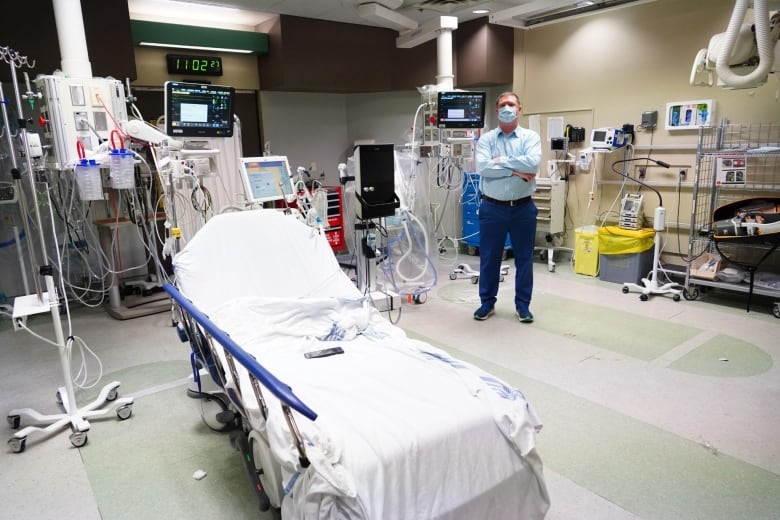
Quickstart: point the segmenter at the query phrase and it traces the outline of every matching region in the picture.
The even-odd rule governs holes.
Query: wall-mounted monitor
[[[480,129],[485,126],[486,92],[452,91],[438,91],[437,96],[437,118],[439,128],[470,129]]]
[[[165,85],[164,101],[166,134],[172,137],[197,137],[202,138],[225,137],[232,137],[235,89],[229,86],[168,81]]]
[[[261,203],[282,200],[291,202],[297,197],[294,189],[288,160],[287,156],[262,156],[260,157],[246,157],[240,158],[240,173],[245,186],[247,201],[251,203]]]

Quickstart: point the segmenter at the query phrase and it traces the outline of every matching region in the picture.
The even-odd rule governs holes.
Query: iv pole
[[[15,331],[24,328],[27,316],[50,311],[65,384],[57,390],[57,396],[65,413],[46,415],[29,408],[14,409],[9,412],[7,417],[10,427],[19,428],[23,417],[32,424],[14,433],[8,444],[14,453],[24,452],[27,436],[31,433],[38,431],[51,434],[69,425],[73,429],[69,439],[73,446],[80,447],[86,445],[89,426],[87,418],[101,416],[115,408],[118,417],[123,420],[129,418],[132,412],[133,398],[117,399],[119,382],[113,382],[103,387],[97,399],[81,408],[77,406],[71,372],[69,348],[65,340],[60,314],[60,305],[54,281],[52,265],[38,264],[32,243],[29,248],[32,262],[44,280],[46,292],[42,292],[39,280],[36,276],[36,293],[15,298],[12,318]],[[24,155],[31,193],[35,195],[36,189],[25,119],[22,115],[22,106],[17,79],[16,68],[26,64],[28,59],[7,48],[2,48],[2,57],[9,63],[18,111],[19,134],[20,142]],[[38,240],[42,257],[46,259],[46,247],[39,205],[33,204],[35,221],[38,231]],[[12,174],[20,189],[22,176],[12,147],[10,154],[12,158]],[[20,190],[19,197],[25,225],[27,208],[25,191]],[[98,409],[107,401],[114,401],[110,408]],[[4,117],[7,121],[6,105],[2,105]],[[30,98],[35,94],[30,92],[25,95]],[[46,189],[48,205],[51,202]]]
[[[680,295],[682,291],[676,283],[667,283],[659,286],[658,279],[658,268],[660,264],[661,242],[658,234],[664,231],[665,225],[665,210],[660,192],[655,188],[616,169],[617,164],[640,160],[650,161],[665,168],[671,168],[668,163],[647,157],[640,157],[616,161],[611,165],[613,172],[650,189],[658,196],[659,205],[654,212],[654,223],[653,228],[655,232],[653,267],[649,278],[642,278],[642,285],[631,282],[624,282],[622,292],[628,294],[632,289],[640,291],[640,300],[647,301],[651,295],[673,294],[673,301],[680,301]]]

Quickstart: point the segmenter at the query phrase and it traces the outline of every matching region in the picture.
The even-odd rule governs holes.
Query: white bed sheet
[[[274,400],[270,398],[268,423],[255,425],[264,428],[275,457],[281,462],[287,495],[283,502],[284,518],[305,519],[345,518],[354,519],[542,519],[549,504],[540,461],[534,449],[534,437],[542,424],[522,394],[478,368],[450,357],[446,352],[410,338],[361,299],[250,297],[234,299],[213,310],[212,320],[276,376],[291,386],[296,395],[319,414],[315,422],[296,417],[312,466],[302,469],[285,421]],[[337,345],[344,349],[344,354],[323,358],[305,359],[303,353]]]
[[[451,359],[445,352],[409,338],[366,303],[361,293],[342,271],[325,238],[295,219],[271,209],[222,214],[212,218],[174,258],[177,287],[197,306],[319,415],[314,423],[295,413],[297,424],[306,439],[310,468],[301,468],[287,425],[272,393],[264,392],[270,414],[266,423],[252,399],[243,399],[250,424],[269,440],[275,458],[281,463],[287,492],[281,507],[285,519],[416,520],[455,519],[521,520],[542,518],[550,505],[540,460],[534,448],[534,435],[542,425],[523,395],[475,367]],[[320,359],[304,359],[303,352],[340,345],[346,353]],[[247,372],[239,366],[239,383],[242,395],[253,396]]]

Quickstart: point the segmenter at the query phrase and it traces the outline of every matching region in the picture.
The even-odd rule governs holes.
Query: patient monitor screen
[[[235,89],[230,86],[167,81],[164,86],[164,102],[166,129],[166,135],[177,137],[200,137],[204,138],[233,137],[233,122]]]
[[[240,162],[241,173],[246,189],[248,202],[259,203],[285,199],[290,203],[295,197],[288,160],[286,156],[265,156],[263,157],[254,157],[242,158]]]
[[[437,116],[439,128],[456,129],[480,129],[484,127],[486,103],[486,92],[454,91],[438,91],[437,96]]]

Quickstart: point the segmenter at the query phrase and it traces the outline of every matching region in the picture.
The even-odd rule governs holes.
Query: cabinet
[[[723,209],[737,208],[763,201],[776,208],[780,200],[780,124],[724,124],[717,127],[700,128],[698,134],[689,241],[684,296],[689,300],[698,299],[701,287],[711,287],[747,293],[747,310],[750,311],[750,298],[754,293],[780,300],[780,285],[771,284],[773,277],[780,279],[780,253],[777,249],[780,238],[780,232],[748,232],[742,222],[731,210],[725,221],[735,226],[734,239],[723,236],[729,233],[722,228],[724,222]],[[780,303],[775,302],[772,309],[774,316],[780,318]],[[759,283],[762,273],[770,283]]]
[[[546,257],[549,272],[555,271],[554,252],[559,248],[555,244],[560,242],[560,237],[564,231],[565,195],[565,181],[553,178],[536,178],[537,187],[536,191],[532,197],[538,209],[537,222],[537,233],[545,236],[546,245],[541,248],[543,261]]]
[[[334,252],[338,253],[346,249],[343,212],[342,193],[342,188],[339,186],[324,187],[327,191],[327,222],[324,229],[327,240]]]

